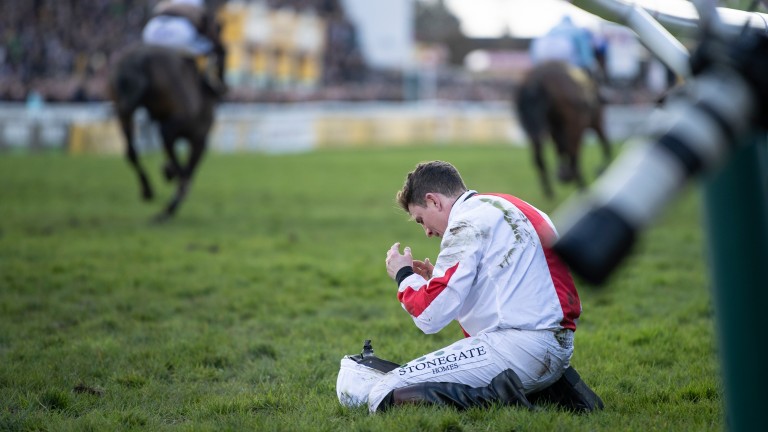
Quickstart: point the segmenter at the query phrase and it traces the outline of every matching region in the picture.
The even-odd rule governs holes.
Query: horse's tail
[[[550,102],[540,81],[534,77],[529,77],[518,89],[515,100],[519,120],[521,125],[528,136],[532,139],[539,137],[547,131],[547,114]]]

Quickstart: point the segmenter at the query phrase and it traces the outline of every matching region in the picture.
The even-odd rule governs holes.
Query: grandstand
[[[440,47],[415,41],[413,9],[416,0],[399,0],[381,4],[374,19],[361,24],[359,11],[353,18],[347,9],[358,10],[369,5],[353,0],[209,0],[223,26],[223,37],[228,48],[227,81],[232,89],[227,98],[237,102],[286,102],[315,100],[411,100],[425,95],[416,87],[425,76],[419,72],[426,66],[431,69],[440,66],[438,75],[428,75],[435,90],[428,94],[434,98],[454,100],[499,100],[507,97],[509,85],[501,80],[480,80],[470,77],[461,67],[447,67],[446,59],[433,55]],[[25,2],[0,2],[0,101],[26,101],[32,94],[41,96],[45,102],[73,102],[104,101],[106,73],[112,60],[123,48],[139,41],[142,28],[158,0],[102,0],[86,1],[37,0]],[[395,35],[412,49],[412,62],[404,61],[396,67],[383,67],[372,54],[376,48],[368,32],[370,22],[386,20],[386,27],[399,29]],[[399,15],[387,13],[387,9],[408,11]]]
[[[206,0],[223,26],[223,39],[228,51],[225,78],[230,89],[219,112],[212,145],[224,150],[255,149],[271,151],[355,144],[361,140],[371,143],[402,143],[410,140],[444,142],[515,141],[521,136],[508,102],[521,74],[528,65],[524,51],[528,41],[506,37],[495,40],[471,40],[461,35],[458,21],[438,2],[422,2],[418,0],[391,0],[376,2],[373,14],[371,0]],[[121,146],[105,93],[106,76],[113,59],[126,47],[139,42],[141,31],[158,0],[38,0],[0,2],[0,147],[65,148],[72,152],[95,151],[120,152]],[[464,66],[462,56],[474,49],[485,49],[507,69],[480,73]],[[289,120],[291,132],[305,131],[295,136],[282,129]],[[151,135],[146,135],[143,146],[152,149]],[[352,108],[342,103],[366,104]]]

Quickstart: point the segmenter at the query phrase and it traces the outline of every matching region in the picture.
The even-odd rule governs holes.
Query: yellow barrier
[[[67,147],[70,154],[82,154],[86,153],[107,154],[123,154],[125,146],[124,138],[116,120],[101,121],[81,124],[75,123],[70,126],[69,142]]]
[[[315,119],[315,142],[317,148],[376,146],[396,146],[417,143],[465,143],[465,144],[509,141],[509,132],[512,125],[508,117],[500,116],[411,116],[404,114],[365,117],[351,116],[321,116]]]
[[[231,118],[220,117],[216,122],[209,138],[209,145],[212,151],[226,152],[267,151],[271,152],[334,148],[391,147],[418,144],[468,144],[510,142],[515,128],[514,117],[499,112],[493,113],[440,112],[426,113],[415,113],[408,111],[388,110],[356,113],[351,110],[347,112],[298,114],[288,111],[283,115],[273,112]],[[70,127],[68,149],[71,154],[93,153],[104,154],[123,154],[124,139],[115,119],[74,123]]]

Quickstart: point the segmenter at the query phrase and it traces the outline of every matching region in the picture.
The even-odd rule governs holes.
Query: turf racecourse
[[[421,334],[396,301],[394,285],[384,270],[385,251],[397,240],[411,246],[416,256],[434,258],[438,244],[396,208],[393,198],[405,175],[419,160],[444,159],[456,164],[470,187],[484,191],[509,191],[549,212],[573,190],[559,187],[557,200],[546,202],[542,196],[526,149],[503,146],[415,146],[410,148],[328,151],[293,155],[209,154],[177,219],[160,226],[147,223],[162,203],[142,204],[134,175],[122,157],[2,154],[0,163],[0,430],[233,430],[320,431],[679,431],[722,430],[725,422],[697,189],[690,188],[643,237],[630,261],[601,289],[579,282],[584,311],[577,335],[574,365],[605,400],[606,410],[586,417],[547,408],[535,412],[499,407],[458,412],[448,408],[408,407],[372,417],[363,409],[343,409],[335,397],[335,383],[340,356],[360,351],[362,341],[370,337],[379,356],[402,363],[453,341],[462,334],[455,323],[434,336]],[[170,194],[169,186],[160,182],[160,156],[145,159],[161,200]],[[589,147],[586,172],[592,172],[598,149]]]

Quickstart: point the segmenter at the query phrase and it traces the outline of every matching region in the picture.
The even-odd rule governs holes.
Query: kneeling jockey
[[[153,11],[153,16],[144,27],[142,34],[142,39],[145,44],[166,46],[177,49],[194,60],[204,79],[206,85],[210,87],[217,95],[222,96],[226,91],[226,86],[223,81],[224,48],[219,36],[219,25],[204,6],[203,0],[166,0],[159,3]]]
[[[370,412],[382,411],[401,404],[422,403],[446,404],[460,408],[498,403],[532,408],[531,402],[547,401],[576,411],[590,411],[604,407],[602,401],[580,378],[570,364],[574,348],[574,334],[581,309],[579,297],[568,269],[548,247],[557,235],[548,216],[525,201],[508,194],[480,193],[467,189],[458,171],[449,162],[433,161],[419,164],[406,178],[404,186],[397,194],[398,205],[424,228],[426,236],[441,238],[440,251],[435,262],[414,260],[409,247],[400,253],[400,243],[395,243],[386,253],[386,270],[398,286],[397,298],[416,324],[425,333],[436,333],[456,319],[467,337],[392,370],[373,383],[367,399]]]

